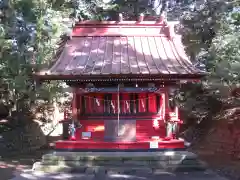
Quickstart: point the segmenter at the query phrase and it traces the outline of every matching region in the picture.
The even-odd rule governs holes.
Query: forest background
[[[40,85],[33,80],[32,76],[34,72],[38,71],[42,68],[50,65],[58,56],[61,51],[61,46],[67,39],[73,25],[76,21],[89,19],[106,20],[116,20],[119,13],[123,13],[123,20],[135,20],[140,13],[144,13],[145,17],[153,17],[157,18],[161,13],[166,13],[168,20],[179,20],[181,23],[177,30],[182,34],[182,40],[185,46],[186,51],[194,65],[209,72],[208,76],[200,83],[190,84],[183,84],[175,95],[178,104],[181,108],[183,118],[187,128],[191,126],[203,128],[210,127],[211,122],[224,114],[225,119],[233,122],[239,118],[238,114],[240,102],[240,26],[240,2],[232,0],[197,0],[195,1],[189,0],[72,0],[0,0],[0,98],[0,112],[2,119],[0,122],[0,132],[8,131],[28,124],[34,119],[44,122],[48,122],[48,118],[45,112],[54,108],[53,104],[57,102],[61,106],[71,98],[71,94],[64,92],[64,83],[58,81],[50,82],[45,82]],[[39,117],[35,116],[40,113]]]

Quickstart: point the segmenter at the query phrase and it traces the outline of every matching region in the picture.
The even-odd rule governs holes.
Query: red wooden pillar
[[[165,93],[162,93],[161,96],[160,100],[160,104],[161,112],[160,110],[161,114],[161,119],[164,120],[165,120],[166,115],[165,117],[166,113],[166,98]]]
[[[86,101],[86,110],[87,114],[92,114],[93,113],[94,103],[93,105],[94,100],[93,102],[94,98],[94,94],[92,93],[87,93],[85,97]]]
[[[70,123],[70,140],[76,140],[76,130],[75,123],[73,123],[77,121],[77,89],[73,87],[72,90],[72,96],[73,94],[72,103],[72,118],[74,122]]]
[[[170,113],[169,112],[169,93],[167,87],[164,92],[165,96],[165,103],[164,101],[165,105],[165,116],[166,118],[166,114]]]
[[[77,99],[76,97],[77,101],[77,104],[76,102],[77,108],[77,119],[80,120],[80,116],[82,112],[82,107],[83,109],[82,104],[82,98],[84,98],[84,97],[78,90],[77,92]]]
[[[84,94],[80,91],[78,90],[80,89],[76,89],[76,94],[75,92],[76,96],[75,102],[76,104],[75,103],[76,107],[76,116],[75,120],[77,121],[77,125],[78,127],[76,128],[76,132],[75,134],[76,140],[81,139],[81,125],[82,127],[81,123],[81,119],[80,119],[82,111],[83,110],[81,109],[85,107],[82,107],[82,100],[83,102]],[[80,126],[78,126],[79,124]]]
[[[158,118],[154,119],[153,123],[153,127],[156,129],[159,129],[160,124],[159,121],[165,121],[165,93],[161,93],[160,96],[159,102],[160,106],[159,109],[156,109],[158,113]],[[156,97],[155,100],[154,104],[158,104],[156,102]]]
[[[169,129],[169,125],[170,127],[169,120],[169,95],[168,88],[165,88],[164,94],[165,98],[164,102],[165,106],[165,112],[164,117],[166,132],[165,130],[166,134],[166,137],[169,138],[171,138],[167,136],[169,136],[169,131],[168,133]]]
[[[77,116],[78,118],[77,113],[78,109],[77,104],[77,99],[78,101],[77,94],[77,88],[72,88],[73,97],[72,102],[72,116],[73,120],[77,120]]]

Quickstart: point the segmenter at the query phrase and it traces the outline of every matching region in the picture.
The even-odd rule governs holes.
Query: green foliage
[[[109,19],[116,20],[116,15],[121,12],[124,16],[124,20],[131,20],[136,19],[137,14],[142,13],[154,15],[154,11],[159,7],[143,0],[129,1],[115,0],[105,4],[103,0],[1,0],[0,4],[0,87],[1,100],[9,107],[17,109],[22,108],[17,104],[21,101],[26,100],[31,104],[38,100],[50,101],[57,98],[62,95],[61,82],[43,83],[41,87],[36,88],[35,83],[32,78],[32,73],[42,68],[50,65],[54,59],[52,58],[57,51],[58,47],[57,43],[60,39],[59,37],[63,34],[69,32],[74,19],[95,19],[102,20]],[[197,91],[189,91],[188,87],[182,102],[189,104],[199,104],[198,108],[208,101],[205,97],[218,94],[219,90],[219,86],[236,86],[239,82],[239,74],[240,70],[239,59],[240,40],[239,29],[240,16],[238,11],[233,11],[233,9],[239,7],[238,1],[228,1],[208,0],[196,9],[192,11],[187,7],[190,1],[186,1],[182,8],[185,9],[181,20],[183,27],[182,31],[183,37],[183,41],[186,47],[186,51],[191,57],[194,62],[201,61],[206,67],[210,74],[203,86],[196,86]],[[208,90],[207,94],[204,91],[196,101],[196,93],[201,89]],[[164,5],[160,3],[161,11],[165,10]],[[193,103],[190,97],[195,98]],[[174,13],[175,9],[168,13]],[[204,99],[204,103],[199,102]],[[193,112],[199,112],[197,109]],[[218,85],[216,89],[215,83]]]
[[[214,116],[216,112],[226,108],[239,106],[240,102],[238,97],[231,97],[231,92],[237,87],[239,87],[240,77],[240,30],[239,32],[240,19],[239,2],[213,1],[208,1],[197,10],[191,12],[185,13],[181,21],[183,25],[183,41],[186,47],[186,52],[191,56],[194,63],[204,64],[206,69],[210,73],[200,85],[183,86],[180,93],[178,95],[179,102],[187,112],[192,112],[188,114],[201,119],[209,120]]]
[[[53,4],[43,0],[39,1],[31,0],[33,1],[26,0],[8,1],[6,0],[1,2],[0,8],[1,12],[0,51],[0,63],[0,72],[1,78],[0,83],[3,88],[1,92],[1,98],[7,105],[9,101],[14,105],[12,110],[19,110],[23,107],[18,106],[19,102],[27,99],[31,102],[33,102],[37,99],[51,100],[60,89],[59,83],[53,83],[51,88],[47,85],[43,85],[40,89],[36,89],[34,80],[32,78],[32,73],[37,70],[45,64],[48,65],[52,62],[52,57],[57,48],[57,43],[59,40],[60,35],[66,31],[68,27],[62,25],[62,20],[67,13],[63,11],[58,11],[51,8]]]
[[[195,60],[196,56],[202,52],[202,51],[207,50],[211,45],[213,37],[214,39],[215,34],[219,27],[221,18],[226,10],[227,10],[229,6],[224,2],[226,1],[218,1],[212,0],[214,1],[206,1],[208,2],[202,4],[199,8],[193,11],[188,11],[184,13],[181,19],[181,23],[183,24],[184,28],[182,32],[183,32],[183,42],[186,47],[186,52],[191,56],[192,60]]]
[[[114,10],[118,7],[117,4],[113,3],[112,1],[108,3],[104,3],[104,1],[102,0],[72,0],[74,1],[70,1],[70,6],[73,10],[72,17],[82,20],[96,19],[97,20],[104,20],[108,17],[110,12]],[[67,3],[66,1],[65,3]]]
[[[229,85],[234,84],[239,80],[239,38],[239,7],[236,1],[213,1],[207,1],[194,11],[190,12],[185,12],[181,19],[183,27],[182,31],[183,35],[183,42],[186,47],[186,51],[190,56],[194,63],[199,62],[205,64],[206,68],[212,75],[208,77],[214,79],[207,79],[211,81],[214,80],[214,83],[219,80]]]
[[[239,86],[240,80],[240,36],[240,7],[235,7],[234,11],[226,14],[222,19],[222,23],[218,33],[214,39],[212,44],[209,50],[208,65],[212,73],[212,78],[219,79],[230,87],[234,86]]]
[[[19,102],[27,99],[30,103],[34,103],[38,99],[43,99],[49,101],[61,95],[61,86],[60,82],[44,83],[40,88],[36,88],[34,80],[32,78],[32,73],[44,67],[48,67],[54,59],[52,59],[58,48],[57,43],[60,39],[59,37],[63,34],[69,31],[74,19],[94,19],[103,20],[115,16],[122,6],[129,7],[127,13],[131,14],[131,11],[135,11],[128,5],[133,4],[135,8],[140,1],[131,2],[113,1],[106,3],[102,0],[18,0],[2,0],[0,3],[0,76],[1,74],[0,84],[3,88],[0,91],[2,101],[6,102],[6,104],[13,104],[12,110],[20,110]],[[73,20],[69,19],[70,16]]]
[[[6,106],[12,110],[22,111],[23,107],[20,105],[24,101],[28,101],[29,107],[37,100],[43,100],[49,102],[62,96],[62,83],[57,81],[49,83],[43,83],[40,87],[36,88],[36,84],[32,77],[33,72],[37,71],[52,64],[54,55],[58,50],[58,43],[62,35],[69,32],[73,22],[74,18],[85,19],[96,19],[103,20],[108,14],[109,10],[112,11],[118,7],[113,3],[105,3],[101,0],[56,0],[2,0],[0,3],[0,77],[1,75],[0,84],[1,88],[0,93],[1,100]],[[73,19],[68,18],[73,16]]]

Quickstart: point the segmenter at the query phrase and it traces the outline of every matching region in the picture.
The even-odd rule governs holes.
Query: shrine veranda
[[[194,66],[190,61],[184,50],[181,40],[181,36],[175,32],[175,27],[178,22],[168,22],[162,17],[157,21],[85,21],[79,22],[74,26],[70,39],[66,42],[60,55],[53,66],[49,69],[36,73],[35,78],[40,81],[53,80],[61,80],[67,83],[71,87],[73,95],[71,111],[70,114],[71,120],[66,116],[63,121],[65,134],[62,140],[56,142],[55,149],[61,151],[160,151],[168,149],[173,149],[177,150],[184,149],[184,140],[178,138],[178,129],[182,122],[178,113],[178,107],[174,104],[171,96],[174,89],[178,88],[182,81],[189,82],[199,81],[205,74]],[[66,135],[69,129],[70,126],[70,134]]]

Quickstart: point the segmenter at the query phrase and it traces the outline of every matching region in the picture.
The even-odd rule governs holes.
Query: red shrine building
[[[71,116],[73,120],[63,120],[70,123],[70,132],[69,137],[57,142],[55,146],[56,150],[96,151],[99,150],[122,150],[126,151],[131,150],[152,150],[156,151],[166,149],[179,149],[184,148],[184,140],[177,138],[177,131],[182,121],[179,117],[178,112],[178,108],[174,106],[170,106],[170,96],[171,89],[176,88],[183,80],[193,82],[203,77],[204,73],[195,67],[190,61],[184,50],[180,35],[176,33],[174,29],[176,22],[168,22],[162,17],[157,21],[145,21],[141,18],[137,21],[123,21],[120,17],[118,21],[84,21],[76,23],[72,31],[71,37],[66,43],[60,56],[51,68],[37,73],[36,76],[39,80],[60,80],[64,81],[71,87],[73,95]]]

